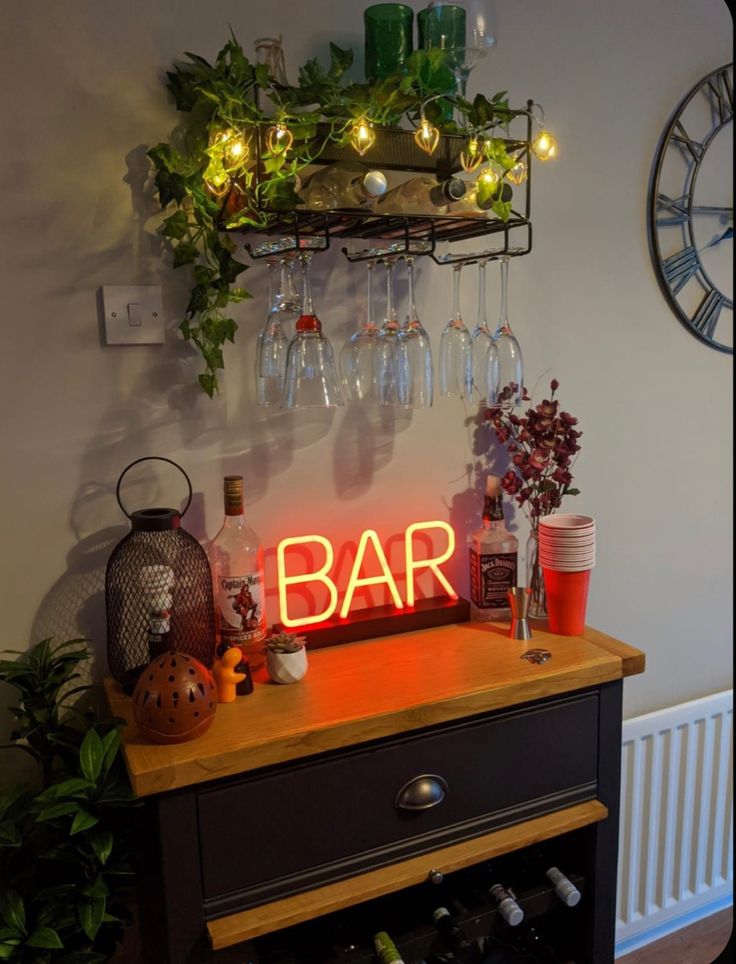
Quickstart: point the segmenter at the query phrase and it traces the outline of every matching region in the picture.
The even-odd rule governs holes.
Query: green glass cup
[[[366,8],[364,12],[365,46],[365,77],[370,82],[376,82],[403,69],[413,49],[413,10],[404,4],[394,3],[381,3]]]
[[[466,31],[466,11],[460,6],[450,3],[435,3],[419,11],[417,16],[419,48],[424,50],[441,49],[448,53],[448,66],[454,70],[465,57]],[[436,103],[439,121],[443,123],[451,121],[453,117],[453,104],[442,97]],[[457,82],[445,92],[450,95],[459,92],[464,94],[464,90],[460,90]]]

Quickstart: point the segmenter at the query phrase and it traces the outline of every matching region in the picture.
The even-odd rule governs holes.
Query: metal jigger
[[[509,634],[510,638],[521,640],[529,640],[532,636],[527,619],[532,591],[530,587],[515,587],[508,591],[507,596],[511,607],[512,619]]]

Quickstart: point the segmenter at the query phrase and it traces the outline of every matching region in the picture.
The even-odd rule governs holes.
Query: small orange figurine
[[[215,662],[212,672],[214,676],[217,688],[219,703],[225,703],[235,701],[236,697],[236,685],[245,679],[245,674],[236,672],[234,668],[242,659],[241,650],[236,646],[231,646],[223,653],[222,657]]]

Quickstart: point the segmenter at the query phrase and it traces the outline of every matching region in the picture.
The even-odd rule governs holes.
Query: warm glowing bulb
[[[426,118],[422,118],[421,125],[416,131],[414,137],[416,144],[430,156],[438,146],[440,134],[438,129],[429,123]]]
[[[506,177],[513,184],[519,185],[525,181],[528,175],[528,170],[526,162],[523,160],[518,160],[516,164],[507,172]]]
[[[367,152],[374,143],[376,136],[367,119],[362,116],[354,125],[351,131],[350,140],[351,144],[358,154],[362,156]]]
[[[208,191],[215,197],[222,197],[227,193],[230,187],[230,177],[219,162],[212,160],[203,174],[203,180]]]
[[[555,137],[546,130],[542,130],[533,141],[532,145],[532,149],[535,155],[541,160],[551,159],[557,156],[558,147],[558,143]]]
[[[486,166],[476,180],[476,185],[479,187],[483,187],[487,190],[496,186],[499,180],[498,172],[489,166]]]
[[[285,153],[291,148],[294,139],[293,135],[283,123],[279,123],[269,128],[266,134],[266,145],[269,151],[273,154]]]
[[[471,138],[468,142],[466,151],[460,153],[460,162],[463,169],[466,173],[472,173],[478,168],[482,161],[482,154],[480,150],[479,142],[477,138]]]

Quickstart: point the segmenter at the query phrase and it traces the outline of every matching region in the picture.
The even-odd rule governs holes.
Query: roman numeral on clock
[[[691,195],[684,195],[678,198],[671,198],[661,193],[657,195],[657,225],[676,225],[686,223],[688,219],[688,209],[691,199]],[[665,216],[660,216],[660,212]]]
[[[704,148],[702,143],[693,140],[688,134],[682,123],[678,120],[675,124],[671,139],[686,149],[695,163],[699,163],[704,153]]]
[[[694,275],[698,269],[700,265],[697,253],[694,247],[690,246],[663,260],[662,266],[666,280],[673,293],[677,294]]]
[[[704,90],[711,95],[711,100],[713,101],[719,116],[721,125],[725,124],[733,118],[733,93],[730,78],[726,70],[720,72],[714,77],[709,80]]]
[[[713,337],[715,330],[724,301],[723,296],[718,292],[713,290],[705,297],[696,311],[692,319],[692,324],[703,334],[709,338]]]

